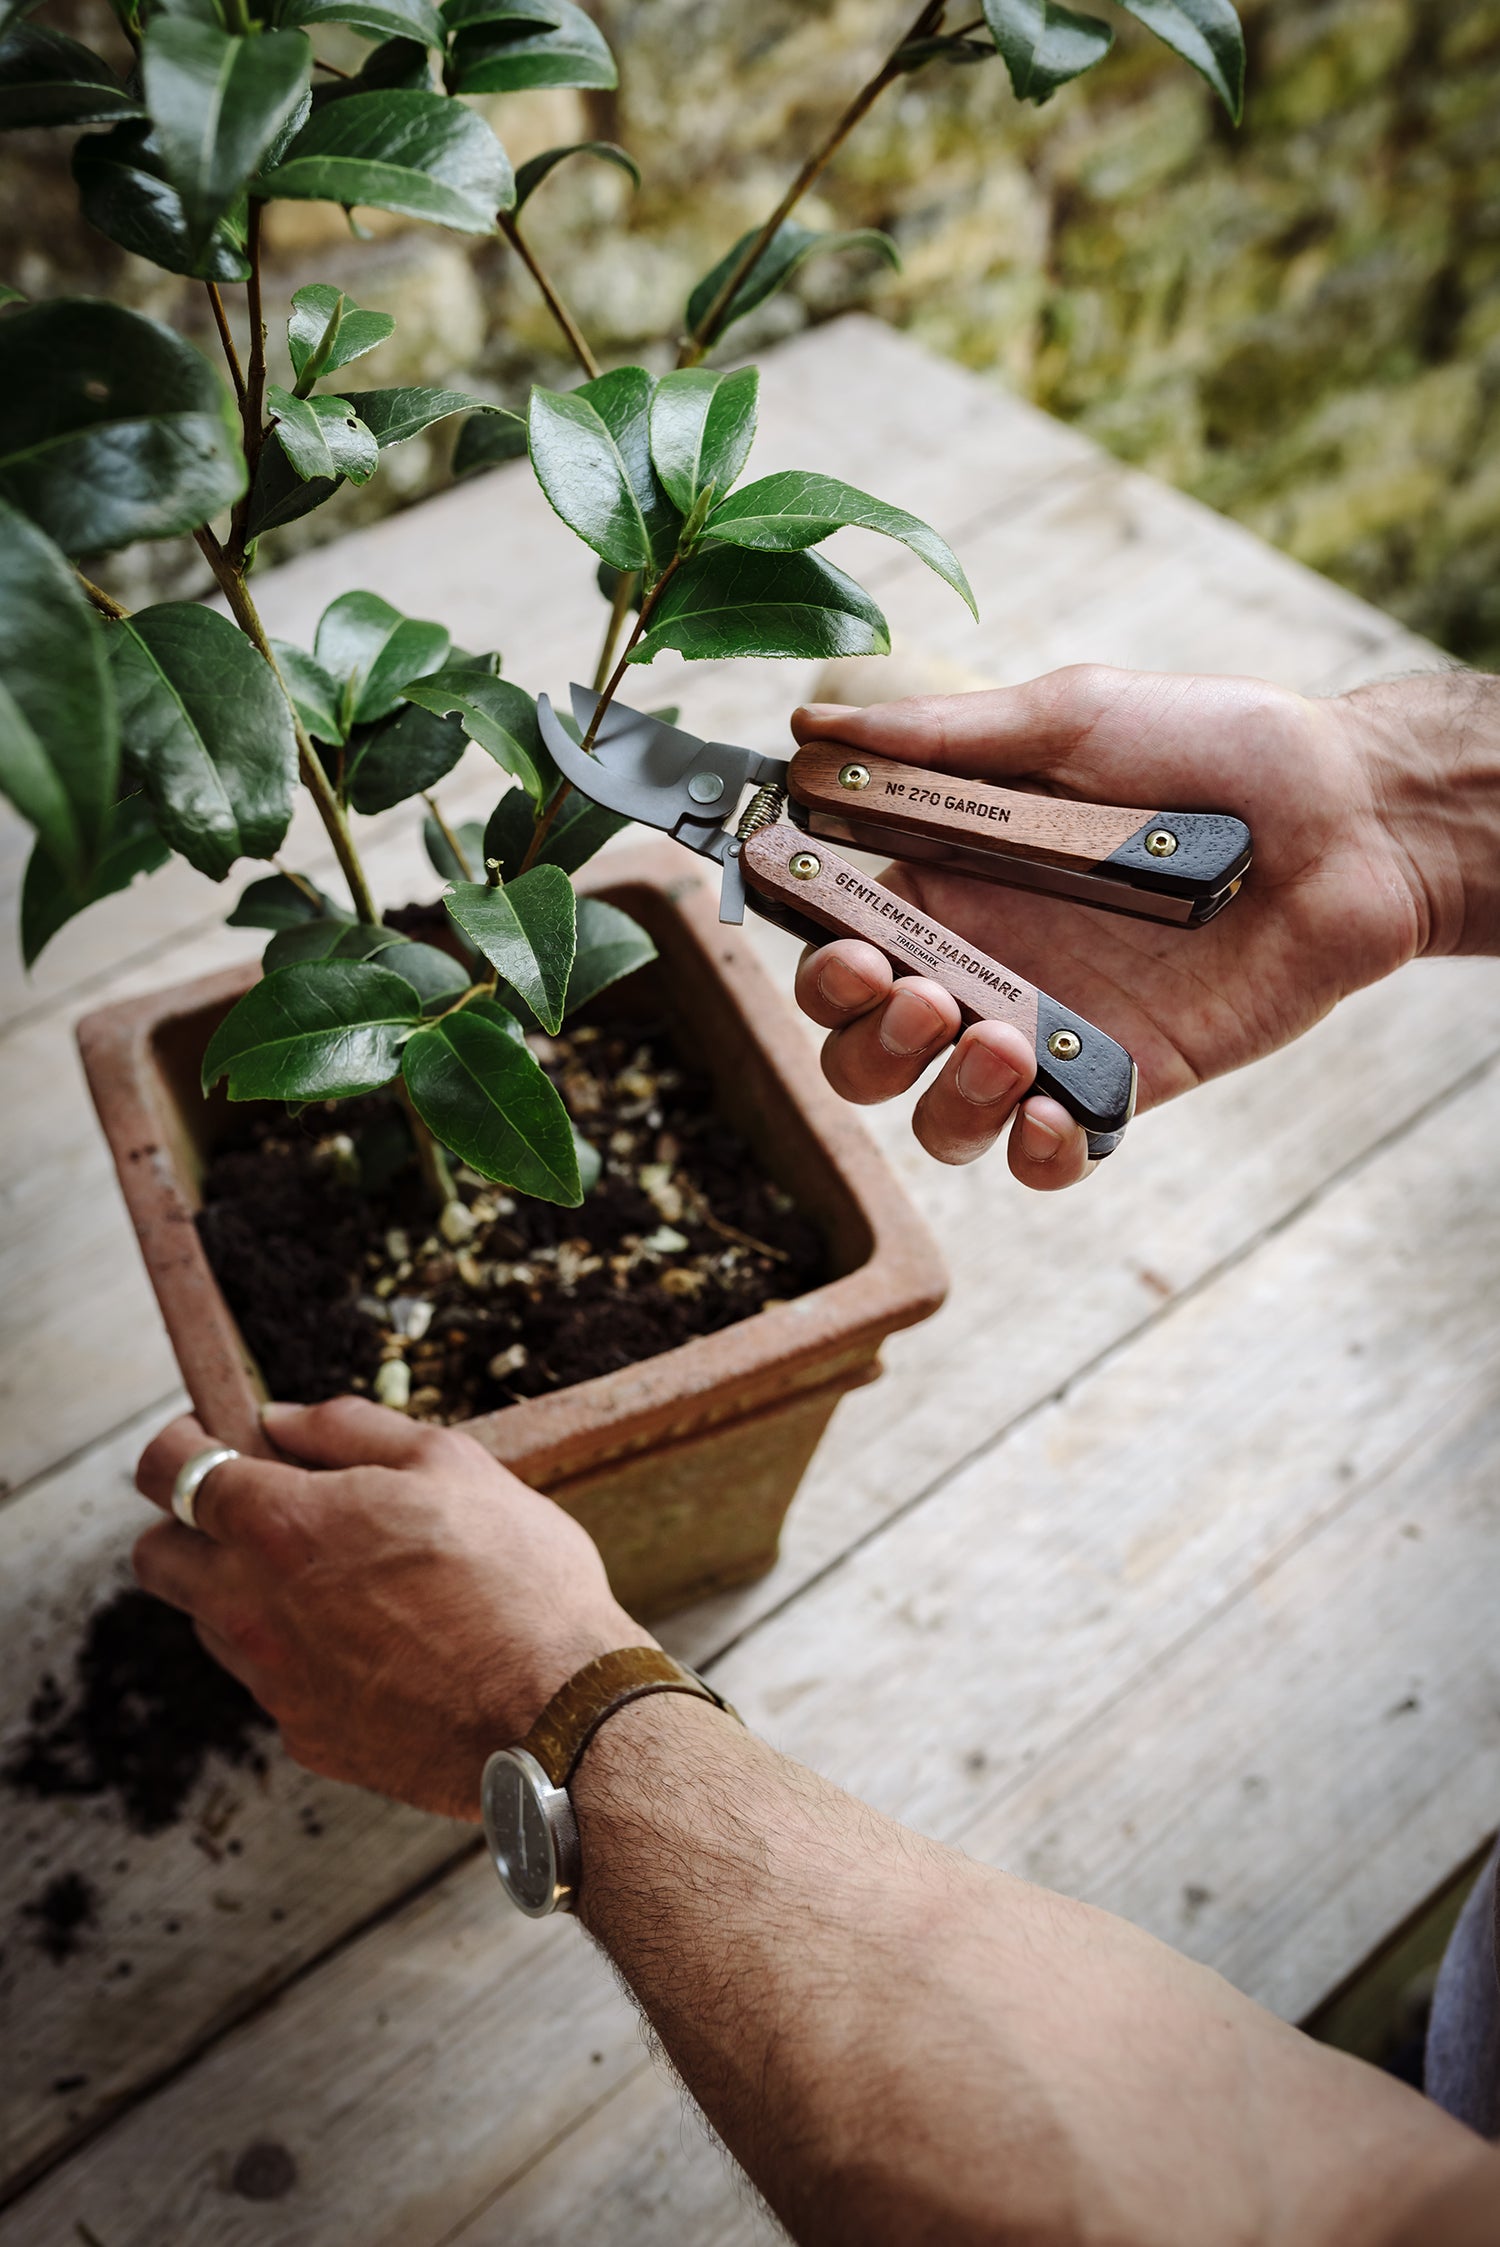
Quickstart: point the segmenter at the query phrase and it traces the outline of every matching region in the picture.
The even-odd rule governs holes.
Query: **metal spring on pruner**
[[[736,835],[741,842],[746,841],[757,832],[778,820],[784,810],[787,798],[787,789],[774,783],[767,783],[761,787],[751,799],[737,826]]]

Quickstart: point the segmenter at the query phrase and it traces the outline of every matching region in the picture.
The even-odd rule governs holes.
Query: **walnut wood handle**
[[[811,833],[901,855],[940,858],[945,849],[960,854],[965,869],[1003,881],[1016,861],[1094,878],[1091,893],[1115,891],[1123,907],[1152,915],[1156,899],[1187,926],[1199,923],[1229,896],[1249,865],[1251,837],[1243,821],[1221,813],[1149,811],[1065,800],[963,779],[856,751],[836,743],[817,743],[798,750],[789,766],[788,785]],[[1170,841],[1165,852],[1147,842],[1164,834]]]
[[[786,821],[779,821],[751,835],[740,848],[747,885],[781,914],[789,914],[833,936],[856,937],[872,943],[900,974],[922,973],[943,985],[957,1001],[965,1022],[984,1019],[1015,1023],[1031,1041],[1038,1062],[1035,1088],[1057,1098],[1086,1129],[1090,1153],[1096,1159],[1114,1150],[1134,1109],[1136,1076],[1131,1055],[1115,1041],[845,861],[821,842],[815,845]]]

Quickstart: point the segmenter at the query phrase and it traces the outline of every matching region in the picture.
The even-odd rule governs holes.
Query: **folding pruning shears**
[[[1034,1045],[1037,1089],[1057,1099],[1084,1127],[1094,1159],[1114,1151],[1133,1112],[1137,1078],[1131,1054],[1107,1035],[827,848],[834,841],[1189,929],[1201,926],[1233,899],[1251,862],[1251,833],[1237,817],[1205,812],[1175,813],[1084,804],[944,775],[826,742],[803,746],[788,760],[697,736],[613,702],[601,722],[591,755],[574,743],[544,695],[537,707],[543,738],[564,778],[589,801],[671,835],[722,869],[720,920],[741,923],[746,906],[813,943],[854,936],[875,945],[898,974],[924,974],[951,992],[966,1023],[983,1018],[1017,1024]],[[575,685],[572,712],[581,731],[591,723],[598,698]],[[756,791],[740,814],[745,788]]]

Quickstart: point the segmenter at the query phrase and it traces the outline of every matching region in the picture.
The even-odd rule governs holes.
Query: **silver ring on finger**
[[[188,1529],[200,1530],[196,1515],[198,1494],[205,1479],[214,1469],[241,1456],[235,1449],[214,1445],[194,1455],[179,1470],[173,1482],[171,1497],[171,1512]]]

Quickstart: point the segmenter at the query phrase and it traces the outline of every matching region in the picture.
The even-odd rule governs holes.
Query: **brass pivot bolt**
[[[857,762],[844,764],[838,774],[839,785],[847,790],[856,791],[862,790],[868,786],[870,781],[870,774],[867,767]]]
[[[1159,829],[1152,831],[1145,839],[1145,848],[1151,855],[1162,858],[1168,857],[1175,853],[1178,843],[1176,836],[1167,830]]]
[[[1081,1041],[1075,1032],[1065,1029],[1059,1029],[1051,1034],[1047,1043],[1047,1050],[1052,1057],[1061,1061],[1070,1061],[1078,1058],[1081,1052]]]
[[[788,862],[788,870],[797,879],[806,881],[814,878],[821,872],[821,861],[817,856],[807,850],[800,850],[792,854]]]

